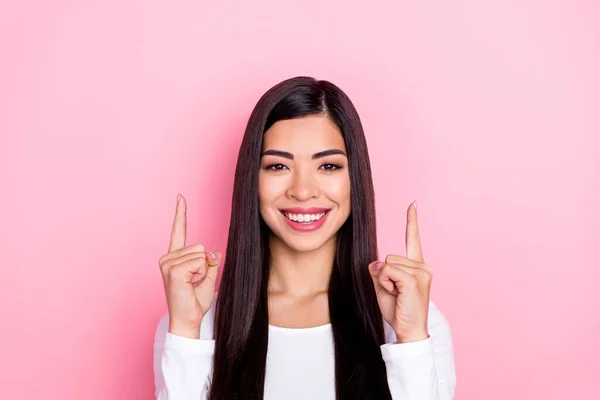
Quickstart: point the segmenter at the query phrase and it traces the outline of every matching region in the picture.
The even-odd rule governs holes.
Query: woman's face
[[[329,240],[335,240],[334,236],[349,216],[351,208],[350,199],[350,183],[346,148],[341,132],[329,118],[320,115],[279,121],[272,125],[264,134],[258,187],[260,214],[275,236],[295,251],[308,251],[320,248]]]

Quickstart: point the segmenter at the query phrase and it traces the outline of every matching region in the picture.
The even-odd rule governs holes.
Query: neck
[[[328,292],[330,277],[333,266],[337,242],[337,235],[333,236],[320,248],[309,251],[298,251],[291,248],[271,233],[269,240],[270,251],[271,255],[270,272],[268,287],[269,294],[282,294],[294,297],[309,297]]]

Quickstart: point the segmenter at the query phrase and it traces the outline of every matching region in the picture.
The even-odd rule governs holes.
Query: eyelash
[[[343,168],[340,165],[331,163],[326,163],[321,166],[321,167],[326,166],[330,166],[335,168],[327,168],[323,170],[327,171],[334,171]],[[288,168],[284,165],[279,163],[273,163],[275,164],[270,164],[265,167],[266,170],[270,170],[275,171],[283,169],[281,168],[272,168],[278,166]]]

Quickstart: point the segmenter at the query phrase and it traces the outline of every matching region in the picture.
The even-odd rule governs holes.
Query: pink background
[[[600,9],[595,1],[388,1],[384,2],[308,1],[286,5],[282,2],[106,1],[7,1],[0,11],[0,141],[2,238],[0,397],[8,399],[153,399],[152,342],[157,320],[167,310],[157,260],[167,249],[177,192],[185,194],[189,204],[189,245],[200,242],[213,249],[225,250],[235,158],[248,115],[262,93],[278,81],[297,75],[310,75],[337,83],[355,102],[363,121],[372,158],[377,199],[380,254],[404,253],[405,211],[411,201],[417,199],[425,260],[434,268],[433,299],[452,325],[458,383],[456,399],[598,399],[600,313],[598,240],[600,192],[600,24]]]

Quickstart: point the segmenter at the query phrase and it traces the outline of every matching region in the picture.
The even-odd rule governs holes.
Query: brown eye
[[[343,168],[339,165],[335,164],[324,164],[320,167],[323,169],[329,171],[333,171]]]
[[[272,171],[278,170],[282,170],[286,168],[288,168],[284,165],[279,163],[274,163],[276,164],[270,164],[265,167],[265,169],[270,170],[274,170]]]

